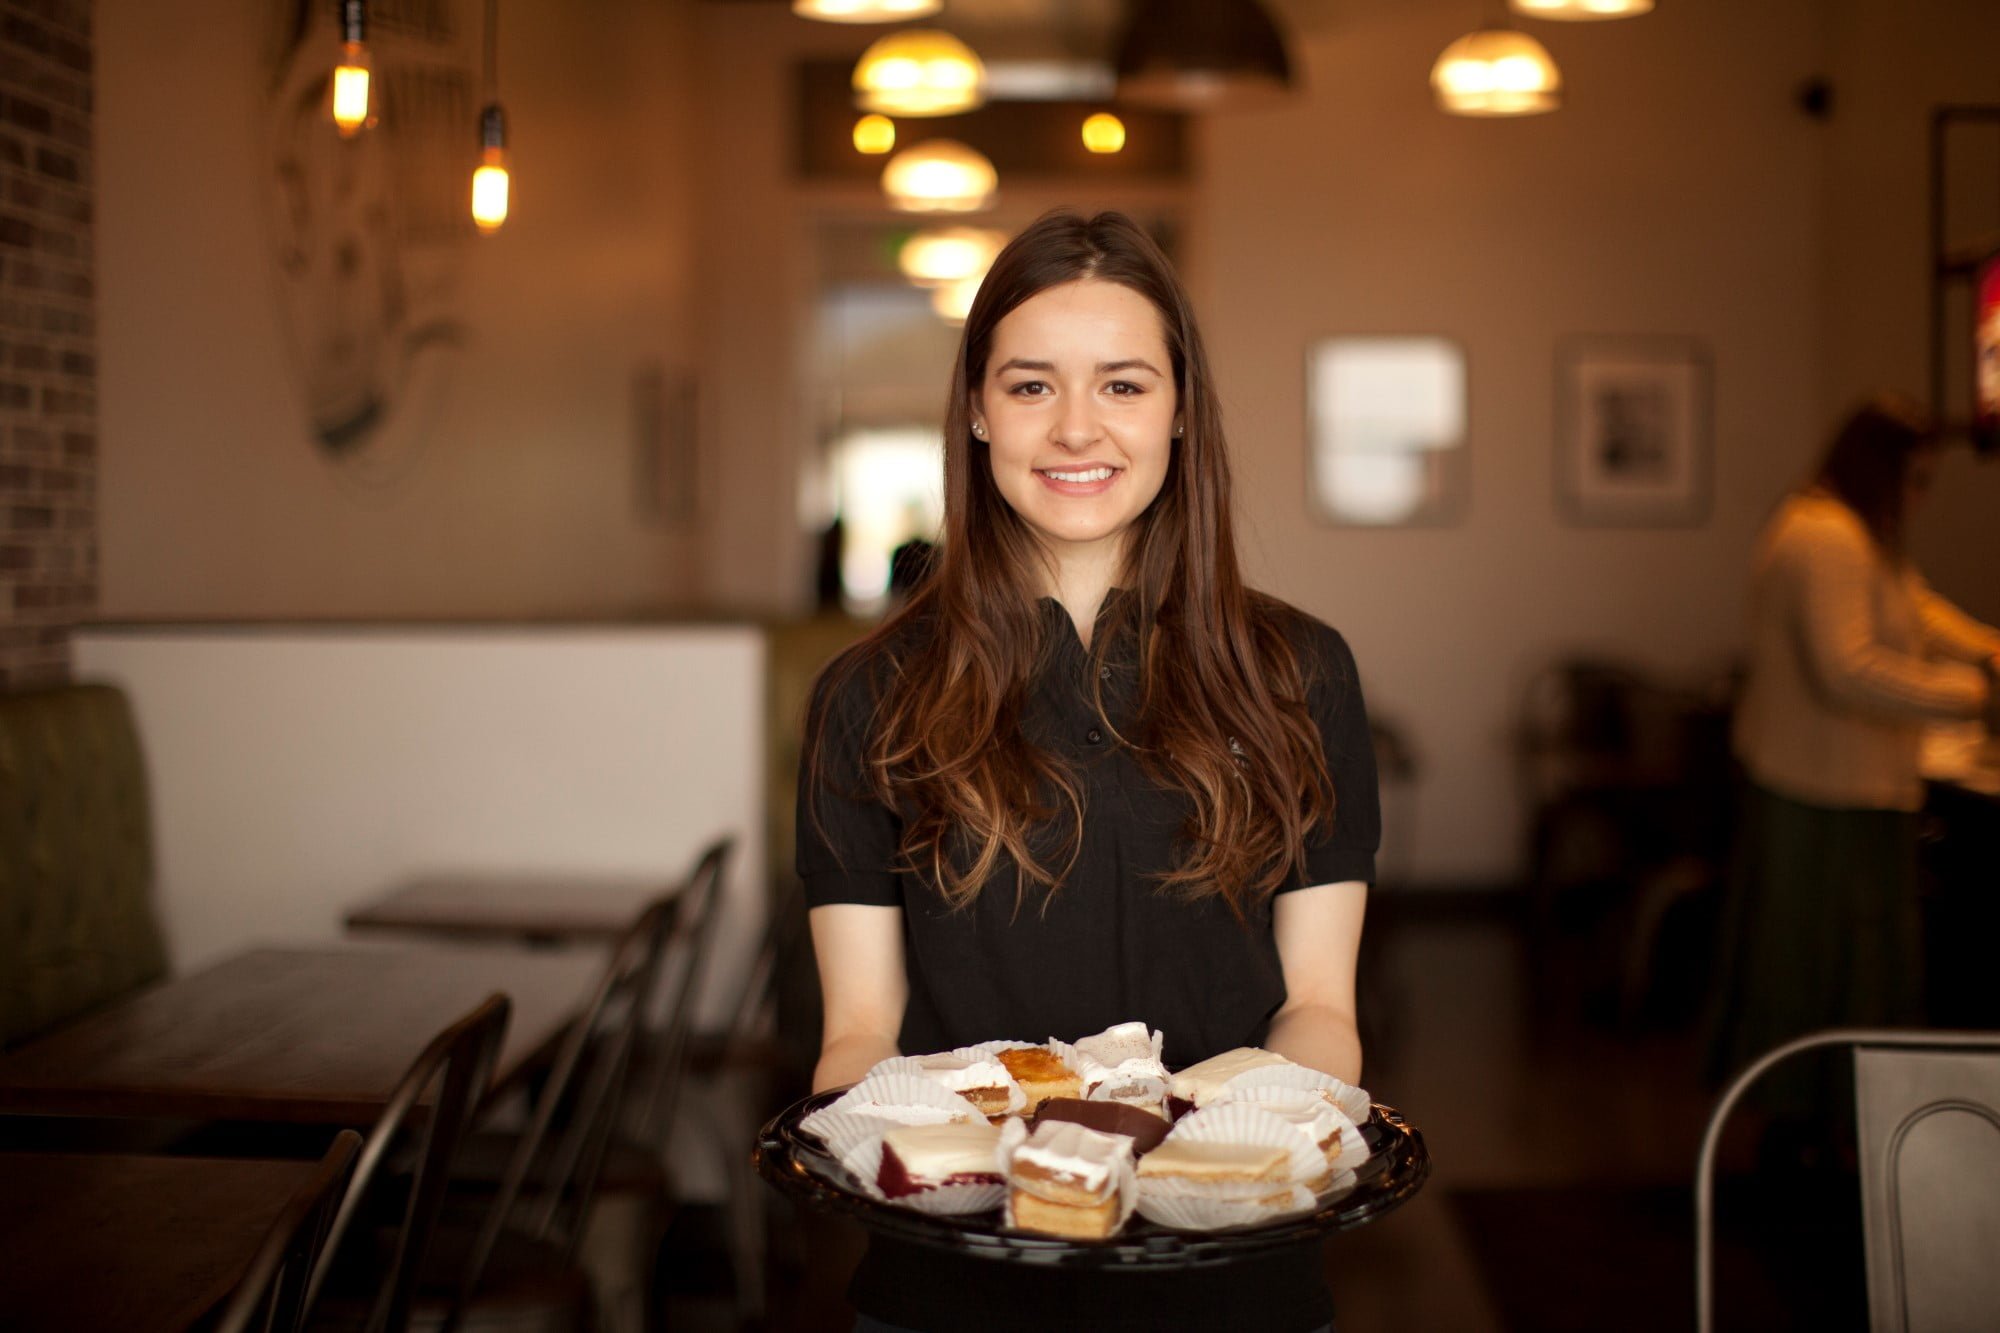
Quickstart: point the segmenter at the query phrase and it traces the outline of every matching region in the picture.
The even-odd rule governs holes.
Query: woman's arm
[[[821,984],[824,1017],[821,1055],[813,1076],[814,1092],[856,1082],[878,1061],[898,1054],[897,1040],[908,996],[903,951],[901,908],[835,902],[810,909],[809,920]]]
[[[1362,1056],[1355,1016],[1356,966],[1368,885],[1355,881],[1322,884],[1278,895],[1274,902],[1274,932],[1288,997],[1272,1020],[1265,1046],[1297,1062],[1357,1085],[1360,1081]]]
[[[1968,615],[1918,577],[1913,580],[1919,610],[1927,643],[1935,650],[1956,659],[1978,665],[1989,665],[2000,661],[2000,630],[1982,623]]]

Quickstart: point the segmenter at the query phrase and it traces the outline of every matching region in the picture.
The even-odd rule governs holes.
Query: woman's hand
[[[851,904],[831,904],[811,909],[809,920],[820,975],[824,1013],[822,1051],[812,1079],[814,1093],[858,1081],[877,1062],[898,1054],[897,1039],[907,1001],[901,908]]]
[[[1361,1049],[1355,1019],[1355,972],[1368,886],[1356,881],[1320,885],[1278,895],[1274,902],[1274,930],[1288,998],[1273,1019],[1264,1043],[1267,1047],[1300,1064],[1358,1085],[1361,1074]]]

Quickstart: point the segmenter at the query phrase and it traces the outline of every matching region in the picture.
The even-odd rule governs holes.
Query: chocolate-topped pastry
[[[1134,1155],[1142,1155],[1154,1148],[1166,1137],[1170,1127],[1161,1116],[1134,1106],[1112,1101],[1096,1101],[1077,1098],[1050,1098],[1040,1104],[1031,1122],[1031,1127],[1037,1127],[1046,1121],[1069,1121],[1100,1132],[1121,1135],[1132,1140]]]

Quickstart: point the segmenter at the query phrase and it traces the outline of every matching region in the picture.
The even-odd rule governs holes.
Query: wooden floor
[[[1327,1264],[1342,1333],[1485,1333],[1489,1330],[1676,1329],[1692,1326],[1691,1180],[1710,1098],[1697,1079],[1692,1023],[1617,1024],[1588,1020],[1589,987],[1563,979],[1559,960],[1533,956],[1519,913],[1460,901],[1446,906],[1371,905],[1370,1047],[1365,1082],[1377,1099],[1400,1107],[1423,1131],[1436,1168],[1422,1195],[1395,1214],[1330,1241]],[[780,1330],[846,1330],[853,1318],[839,1300],[853,1240],[805,1222],[813,1231],[806,1270],[772,1273],[768,1327]],[[678,1299],[667,1312],[675,1328],[731,1328],[723,1302]]]

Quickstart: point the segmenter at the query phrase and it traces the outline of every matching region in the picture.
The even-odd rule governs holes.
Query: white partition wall
[[[120,684],[132,697],[151,780],[159,907],[175,968],[185,970],[257,941],[335,939],[345,910],[417,872],[439,870],[679,875],[706,841],[726,831],[738,838],[707,1004],[712,1016],[754,945],[767,883],[763,841],[764,638],[754,626],[612,627],[93,628],[75,635],[76,677]]]

